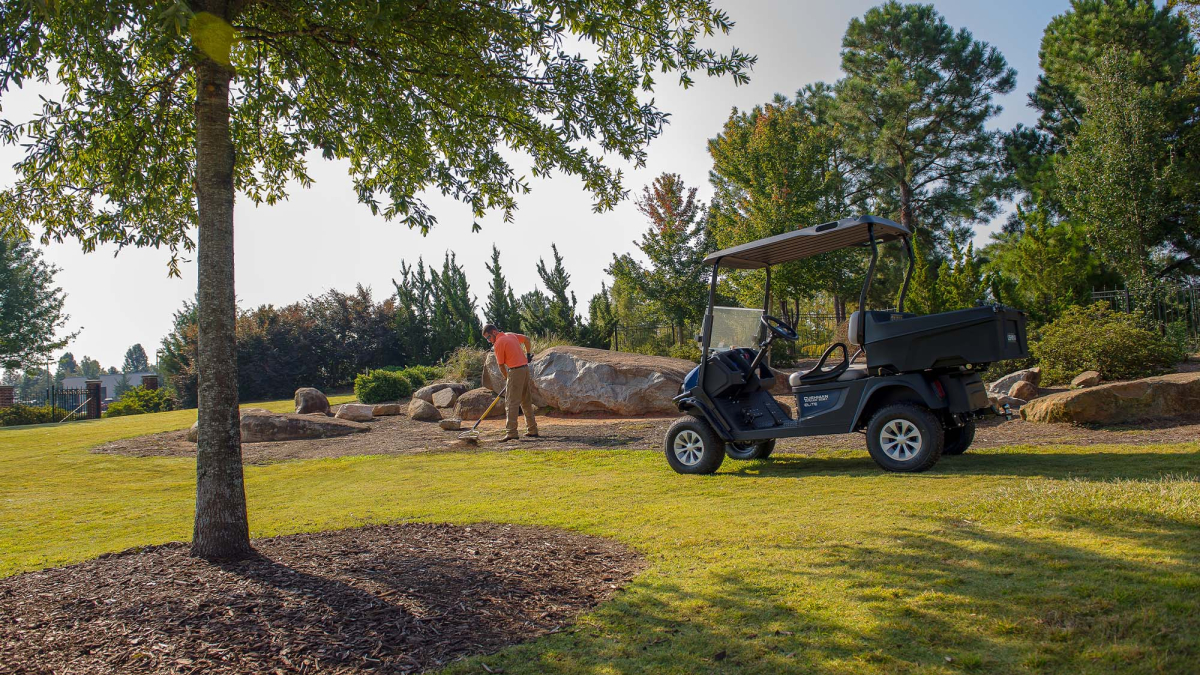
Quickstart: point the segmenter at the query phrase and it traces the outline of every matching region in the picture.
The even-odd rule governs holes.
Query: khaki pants
[[[505,405],[507,417],[507,437],[514,437],[518,436],[518,406],[523,409],[528,434],[537,434],[537,428],[531,396],[530,375],[529,366],[524,367],[508,369],[505,399]]]

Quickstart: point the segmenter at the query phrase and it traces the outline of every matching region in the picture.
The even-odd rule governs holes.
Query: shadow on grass
[[[919,475],[932,478],[967,475],[1022,476],[1059,478],[1070,477],[1103,479],[1152,477],[1168,473],[1200,472],[1200,452],[1160,453],[1131,449],[1127,452],[1108,452],[1089,449],[1076,452],[1047,452],[1014,450],[969,452],[960,456],[944,456],[931,470]],[[883,470],[864,452],[862,457],[837,457],[780,455],[764,461],[739,462],[726,459],[720,475],[749,478],[796,478],[814,476],[838,476],[851,477],[878,476]]]

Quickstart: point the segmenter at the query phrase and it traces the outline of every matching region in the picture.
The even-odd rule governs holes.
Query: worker
[[[505,404],[507,419],[505,442],[518,439],[518,406],[523,410],[527,426],[526,438],[539,438],[532,402],[532,388],[528,364],[531,357],[532,347],[531,341],[527,336],[516,333],[507,333],[500,330],[494,325],[489,324],[484,327],[484,337],[493,345],[497,362],[506,382]]]

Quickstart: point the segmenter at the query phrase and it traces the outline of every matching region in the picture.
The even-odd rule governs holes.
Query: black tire
[[[725,444],[706,420],[690,416],[678,419],[670,426],[665,436],[664,449],[667,460],[672,469],[681,474],[712,474],[720,467],[725,457]]]
[[[942,455],[960,455],[967,451],[972,443],[976,432],[976,425],[974,420],[968,420],[963,426],[955,428],[946,428],[944,432],[944,445]]]
[[[928,408],[915,403],[897,403],[885,407],[875,413],[867,427],[867,439],[868,451],[879,466],[887,471],[900,472],[920,472],[931,468],[940,459],[944,446],[944,431],[941,422]]]
[[[726,456],[731,459],[738,460],[750,460],[767,459],[772,453],[775,448],[776,439],[770,439],[765,441],[739,443],[735,442],[727,443],[725,450]]]

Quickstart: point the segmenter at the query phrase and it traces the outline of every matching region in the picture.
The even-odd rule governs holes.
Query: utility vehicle
[[[916,472],[931,468],[943,454],[959,455],[968,449],[974,437],[975,419],[990,412],[988,397],[979,372],[988,363],[1028,356],[1024,312],[1000,306],[985,306],[924,316],[904,312],[904,303],[914,267],[910,230],[895,222],[869,215],[826,223],[718,251],[704,259],[713,268],[701,336],[701,363],[686,377],[674,402],[685,415],[670,426],[665,438],[665,454],[671,467],[679,473],[708,474],[717,471],[726,456],[735,459],[764,459],[770,456],[778,438],[865,432],[868,452],[878,465],[887,471]],[[769,315],[771,267],[856,245],[870,248],[870,258],[856,311],[849,316],[846,342],[831,344],[811,369],[789,375],[789,386],[795,397],[795,418],[785,412],[770,392],[776,377],[767,357],[774,340],[798,341],[797,332],[784,321]],[[881,244],[901,242],[909,260],[895,311],[868,311],[866,307]],[[719,269],[766,269],[764,310],[714,306]]]

